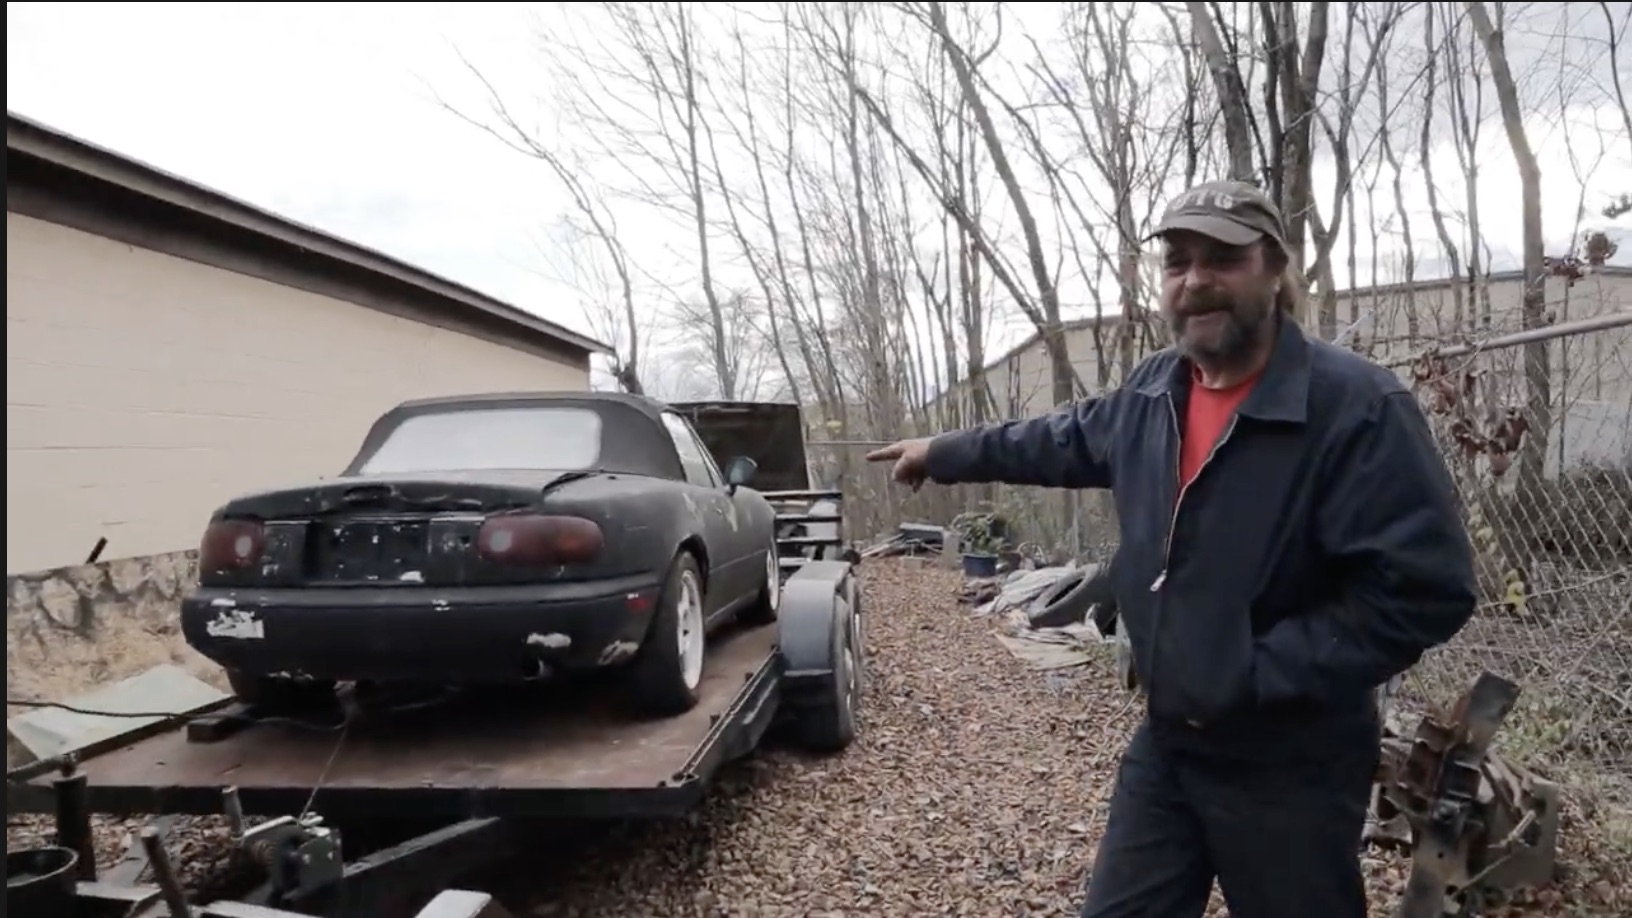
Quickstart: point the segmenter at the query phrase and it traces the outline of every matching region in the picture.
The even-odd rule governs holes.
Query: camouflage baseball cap
[[[1248,245],[1266,236],[1285,249],[1285,233],[1281,213],[1269,196],[1255,186],[1240,181],[1217,181],[1198,185],[1184,192],[1169,204],[1158,227],[1148,238],[1156,238],[1173,231],[1192,231],[1234,246]]]

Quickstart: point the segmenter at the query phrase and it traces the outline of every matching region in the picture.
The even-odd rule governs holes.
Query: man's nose
[[[1216,287],[1216,278],[1213,272],[1204,265],[1197,263],[1190,266],[1184,276],[1184,288],[1187,293],[1195,293],[1208,291]]]

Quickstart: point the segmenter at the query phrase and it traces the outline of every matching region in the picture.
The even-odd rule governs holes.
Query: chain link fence
[[[1413,383],[1432,423],[1460,492],[1476,555],[1482,601],[1472,621],[1452,642],[1428,655],[1409,675],[1402,695],[1419,704],[1447,702],[1485,669],[1519,682],[1525,690],[1501,737],[1529,761],[1577,775],[1606,776],[1632,787],[1632,314],[1620,313],[1526,331],[1517,316],[1504,317],[1478,344],[1449,347],[1414,359],[1389,361]]]

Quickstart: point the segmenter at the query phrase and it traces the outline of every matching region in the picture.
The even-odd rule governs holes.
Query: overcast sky
[[[7,8],[7,108],[289,217],[442,273],[570,327],[588,331],[573,297],[543,278],[535,238],[565,203],[556,185],[540,167],[459,123],[430,101],[421,80],[446,84],[459,80],[450,42],[495,67],[528,60],[531,16],[516,4],[448,3],[8,3]]]
[[[455,120],[429,97],[427,84],[473,104],[472,86],[452,50],[455,45],[502,86],[548,95],[536,48],[551,30],[552,7],[501,3],[7,3],[7,108],[339,236],[375,247],[581,331],[594,333],[583,317],[576,293],[549,278],[549,261],[538,249],[552,221],[570,207],[546,169]],[[1571,176],[1556,126],[1536,125],[1546,181],[1549,235],[1568,237],[1579,184]],[[1519,241],[1517,182],[1491,180],[1482,198],[1484,228],[1498,261],[1510,263]],[[1632,188],[1632,140],[1627,140],[1600,165],[1593,189]],[[1501,130],[1492,122],[1481,155],[1487,177],[1513,175]],[[678,229],[655,230],[649,217],[625,243],[663,247]],[[1002,341],[1025,333],[1019,326],[994,336]],[[1442,151],[1448,175],[1455,167],[1448,145]],[[1323,163],[1316,182],[1331,182]],[[1027,11],[1027,18],[1059,13]]]

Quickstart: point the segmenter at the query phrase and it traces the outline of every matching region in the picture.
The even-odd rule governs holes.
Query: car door
[[[662,421],[675,446],[687,478],[687,486],[697,505],[710,558],[710,569],[707,605],[710,614],[740,599],[754,585],[758,568],[750,554],[748,529],[737,505],[727,493],[722,474],[686,420],[674,412],[665,411]]]

